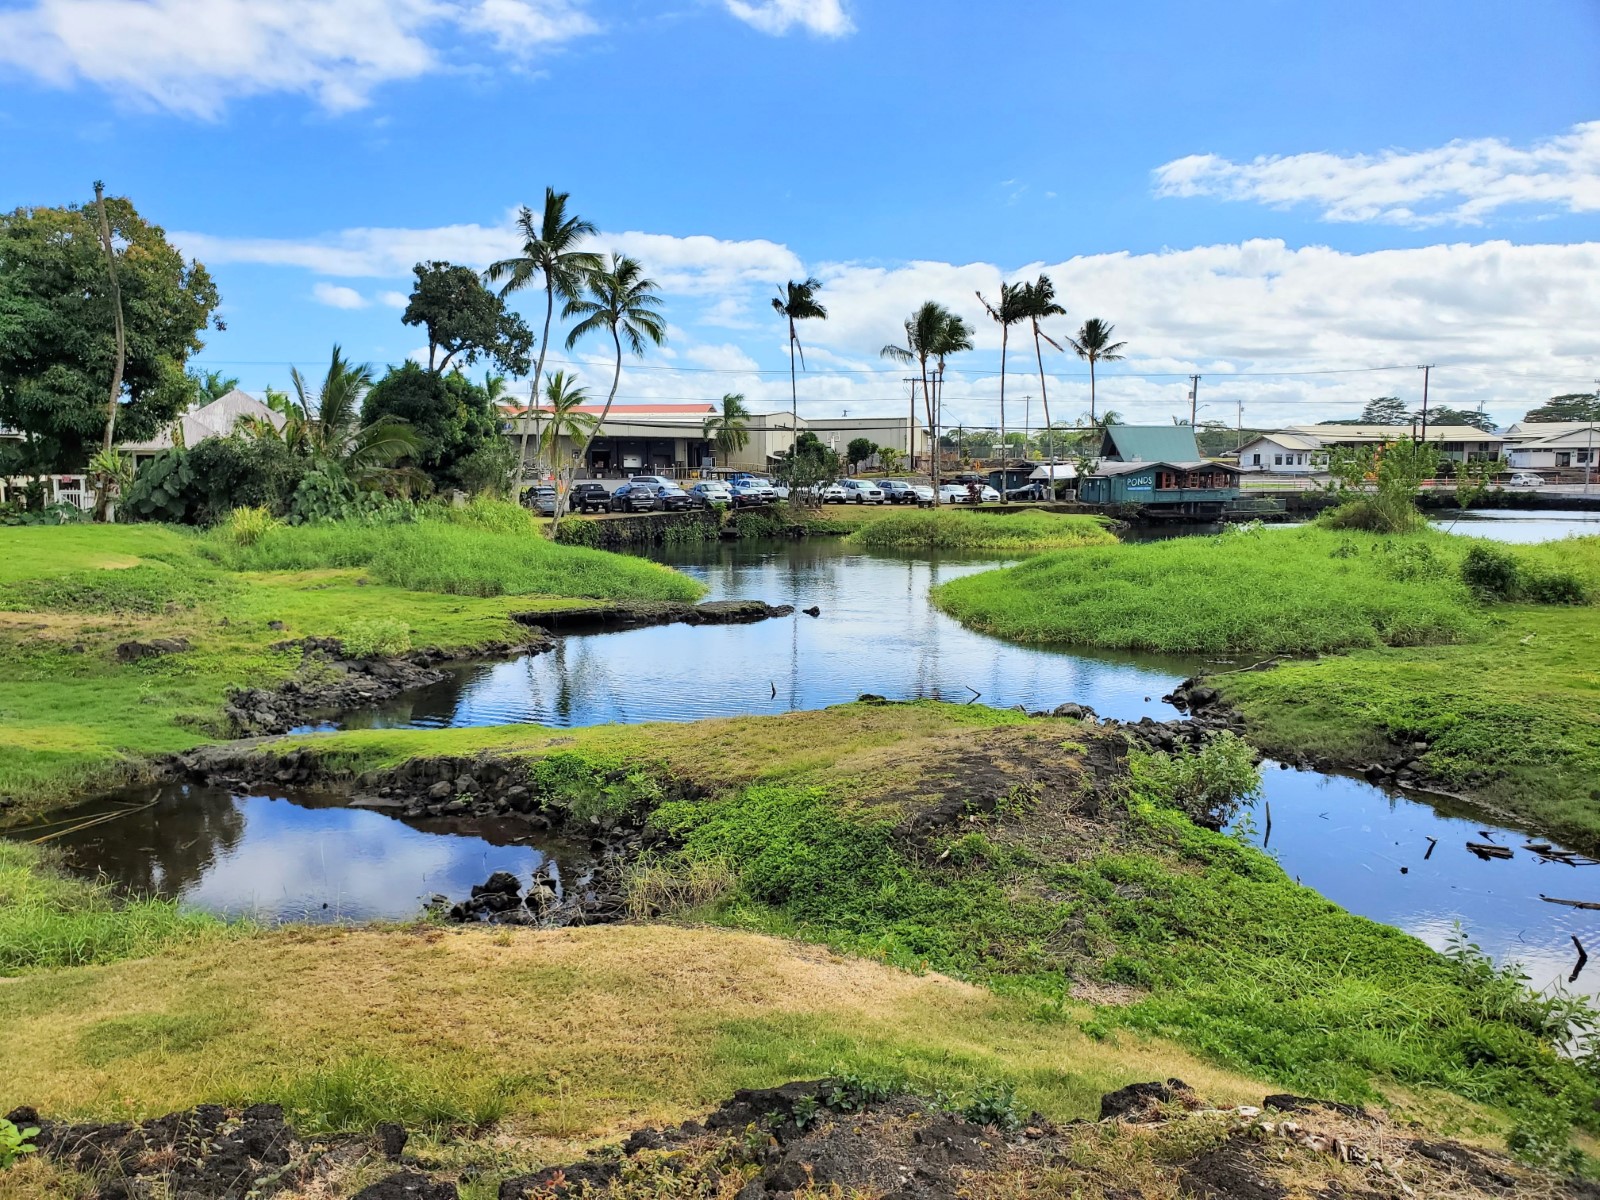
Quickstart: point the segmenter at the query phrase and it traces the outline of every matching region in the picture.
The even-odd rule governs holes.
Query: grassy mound
[[[71,878],[52,869],[45,855],[32,846],[0,840],[0,975],[31,969],[95,964],[151,953],[172,945],[221,932],[221,922],[201,914],[179,912],[175,904],[158,900],[119,901],[107,886]]]
[[[693,601],[703,593],[703,587],[680,573],[642,559],[553,543],[540,534],[525,511],[508,506],[486,506],[494,515],[485,521],[428,516],[415,523],[372,526],[342,523],[272,528],[248,545],[238,544],[224,528],[211,532],[199,543],[202,554],[235,572],[276,572],[359,567],[380,583],[409,590],[484,597],[504,595],[548,594],[583,598]],[[509,507],[523,525],[520,529],[492,510]]]
[[[946,509],[901,511],[858,529],[851,537],[853,544],[866,548],[903,548],[1016,552],[1027,552],[1116,544],[1117,539],[1106,529],[1107,522],[1101,517],[1025,511],[1014,515],[979,512],[965,512]]]
[[[1393,1087],[1439,1087],[1471,1099],[1598,1124],[1584,1097],[1600,1096],[1593,1079],[1551,1047],[1565,1014],[1560,1001],[1527,996],[1515,980],[1470,955],[1449,959],[1400,931],[1350,914],[1293,881],[1263,852],[1195,826],[1178,812],[1177,774],[1140,758],[1130,779],[1108,776],[1094,731],[1072,722],[922,703],[850,706],[782,717],[571,731],[529,729],[453,730],[437,752],[458,755],[483,750],[562,764],[564,776],[583,778],[576,765],[660,772],[663,794],[682,794],[670,782],[688,778],[711,794],[657,804],[647,818],[662,847],[634,876],[635,909],[815,942],[917,971],[942,971],[1026,1000],[1038,1015],[1112,1040],[1131,1031],[1173,1039],[1227,1068],[1277,1080],[1301,1092],[1358,1101]],[[353,772],[433,749],[429,735],[413,731],[356,731],[292,740]],[[1110,1001],[1085,1017],[1076,998]]]
[[[1459,576],[1468,542],[1433,533],[1394,537],[1330,532],[1319,528],[1263,530],[1043,555],[1017,566],[949,581],[934,591],[935,604],[970,627],[1016,640],[1178,653],[1313,653],[1382,645],[1407,646],[1457,642],[1477,636],[1484,627],[1481,607]]]

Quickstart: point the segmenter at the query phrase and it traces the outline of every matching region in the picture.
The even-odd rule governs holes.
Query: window
[[[1262,456],[1258,453],[1252,455],[1252,466],[1258,466],[1262,465]]]
[[[1576,462],[1579,464],[1588,464],[1590,461],[1591,450],[1584,449],[1576,452]]]
[[[1274,456],[1274,465],[1281,466],[1284,464],[1284,457],[1281,453]]]

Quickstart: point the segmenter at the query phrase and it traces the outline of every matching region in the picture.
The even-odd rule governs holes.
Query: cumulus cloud
[[[1187,156],[1165,164],[1154,171],[1156,195],[1172,197],[1208,197],[1234,201],[1254,201],[1282,208],[1308,203],[1320,207],[1322,219],[1335,222],[1377,222],[1416,227],[1450,224],[1479,225],[1504,207],[1525,206],[1571,213],[1600,212],[1600,120],[1576,125],[1570,132],[1517,147],[1497,138],[1452,141],[1443,147],[1419,151],[1391,150],[1378,154],[1339,155],[1323,152],[1261,157],[1242,163],[1208,154]]]
[[[347,286],[331,284],[320,280],[312,288],[313,299],[322,304],[341,309],[357,309],[366,307],[369,303],[358,291]]]
[[[855,29],[842,0],[724,0],[727,10],[735,17],[763,33],[779,36],[798,28],[817,36],[840,37],[852,33]]]
[[[333,112],[362,107],[379,84],[421,76],[441,67],[436,42],[450,30],[492,37],[499,48],[518,52],[565,42],[594,32],[598,28],[578,0],[27,0],[0,14],[0,64],[62,87],[84,79],[151,106],[201,118],[217,118],[231,99],[271,93],[305,94]]]
[[[902,322],[924,299],[939,299],[973,324],[978,349],[951,360],[946,394],[952,424],[997,425],[1000,335],[974,293],[992,297],[1000,282],[1050,273],[1069,315],[1052,323],[1057,340],[1091,315],[1112,321],[1129,345],[1129,360],[1100,372],[1098,399],[1131,419],[1163,422],[1186,411],[1187,374],[1202,373],[1202,416],[1233,421],[1242,402],[1245,423],[1288,423],[1356,413],[1371,396],[1393,394],[1414,400],[1421,384],[1413,363],[1434,362],[1433,399],[1461,408],[1480,404],[1507,421],[1551,393],[1589,387],[1592,363],[1600,357],[1600,243],[1523,245],[1492,241],[1355,253],[1265,239],[1140,254],[1121,252],[1026,264],[805,262],[793,249],[778,242],[632,232],[600,235],[595,246],[635,253],[662,286],[684,372],[663,355],[625,364],[620,398],[631,401],[713,399],[726,391],[744,391],[756,407],[788,407],[788,361],[784,329],[766,302],[782,280],[817,274],[830,317],[801,328],[809,367],[800,387],[801,411],[830,416],[906,410],[905,371],[878,356],[883,344],[902,339]],[[249,263],[295,267],[322,277],[332,295],[338,279],[404,278],[419,259],[443,258],[478,266],[515,249],[510,220],[500,225],[462,224],[430,229],[359,229],[304,241],[172,235],[180,247],[211,265]],[[1087,371],[1075,358],[1045,350],[1052,417],[1072,419],[1088,407]],[[1040,419],[1032,341],[1013,330],[1006,420]],[[609,355],[589,346],[570,356],[585,377],[609,374]],[[400,303],[397,292],[377,293],[381,302]]]

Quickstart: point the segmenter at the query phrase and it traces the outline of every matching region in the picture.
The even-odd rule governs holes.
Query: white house
[[[1310,474],[1326,467],[1327,455],[1319,439],[1310,435],[1288,432],[1278,432],[1261,435],[1244,445],[1239,452],[1239,467],[1245,472],[1269,472],[1277,474]]]
[[[1470,459],[1493,459],[1501,457],[1507,440],[1506,435],[1485,431],[1469,425],[1428,425],[1424,438],[1419,427],[1394,425],[1301,424],[1287,427],[1283,432],[1316,439],[1324,451],[1337,447],[1358,448],[1420,438],[1436,448],[1443,459],[1460,462]]]
[[[1506,455],[1510,466],[1515,469],[1592,468],[1600,459],[1600,423],[1562,422],[1558,423],[1518,423],[1509,428],[1506,435],[1508,441]]]

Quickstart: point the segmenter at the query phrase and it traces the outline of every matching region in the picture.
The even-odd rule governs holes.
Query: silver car
[[[869,481],[846,479],[841,484],[845,492],[845,503],[882,504],[887,502],[887,497],[881,488]]]

